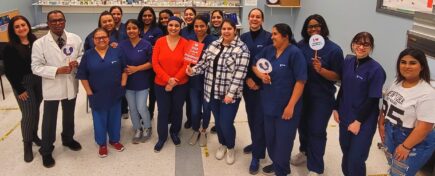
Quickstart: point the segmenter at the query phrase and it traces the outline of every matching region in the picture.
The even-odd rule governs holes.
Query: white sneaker
[[[235,161],[235,150],[234,148],[232,149],[227,149],[226,161],[228,165],[232,165]]]
[[[132,142],[134,144],[139,144],[140,141],[142,137],[143,133],[143,131],[139,129],[137,130],[136,131],[133,137]]]
[[[223,145],[222,145],[217,149],[216,153],[215,157],[217,157],[215,158],[219,160],[223,159],[223,156],[224,158],[226,151],[227,153],[227,147]]]
[[[190,137],[189,144],[191,145],[195,145],[197,142],[199,136],[199,132],[195,131],[192,133],[191,139]]]
[[[199,146],[202,147],[208,146],[207,145],[207,132],[200,132],[199,142]]]
[[[307,160],[307,158],[305,152],[301,152],[291,157],[290,163],[293,165],[297,166],[303,164],[301,163],[305,163]]]
[[[311,171],[310,170],[307,176],[323,176],[323,174],[319,174],[315,172]]]

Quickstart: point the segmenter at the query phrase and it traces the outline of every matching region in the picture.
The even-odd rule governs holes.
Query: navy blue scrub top
[[[121,22],[119,29],[118,28],[119,33],[119,37],[120,41],[127,39],[128,39],[128,36],[126,30],[126,26],[125,24]]]
[[[93,40],[94,32],[92,32],[86,37],[84,45],[84,50],[86,51],[90,49],[92,49],[96,46],[95,45]],[[121,35],[118,31],[114,30],[111,34],[110,32],[110,38],[109,45],[113,42],[117,42],[121,41]]]
[[[194,33],[193,26],[192,27],[191,31],[190,29],[189,31],[189,27],[188,26],[184,27],[180,32],[180,35],[186,39],[191,40],[196,37],[196,34]]]
[[[143,31],[144,30],[141,30],[141,34],[142,38],[146,40],[151,43],[152,46],[154,46],[156,41],[162,36],[163,36],[163,33],[161,29],[156,25],[157,26],[152,27],[151,26],[145,34]]]
[[[204,84],[204,74],[198,74],[200,75],[196,75],[189,78],[189,86],[198,90],[203,90]],[[206,52],[205,51],[212,42],[218,39],[218,38],[212,35],[209,34],[204,38],[205,39],[201,42],[204,43],[204,47],[200,58],[198,61],[202,59],[202,55]],[[198,39],[196,34],[192,40],[198,42]]]
[[[130,40],[125,40],[120,43],[119,46],[124,52],[126,57],[125,59],[126,65],[136,66],[146,64],[144,63],[151,62],[152,54],[152,47],[150,43],[144,39],[141,39],[138,44],[134,48]],[[149,80],[151,76],[152,69],[147,69],[149,70],[144,70],[136,72],[133,74],[128,76],[127,84],[125,89],[132,90],[142,90],[147,89],[151,86]]]
[[[262,52],[257,55],[256,60],[263,58],[267,59],[272,65],[272,71],[269,75],[272,81],[272,84],[263,85],[261,89],[261,94],[262,104],[265,115],[270,116],[277,117],[281,118],[285,108],[288,104],[292,94],[296,81],[307,81],[307,67],[305,58],[303,54],[297,46],[290,44],[278,58],[276,58],[276,48],[272,45],[265,47]],[[293,116],[300,116],[302,108],[300,101],[302,98],[301,97],[294,109]]]
[[[125,67],[124,55],[121,49],[117,48],[113,48],[109,47],[104,58],[101,58],[95,49],[91,49],[85,52],[81,60],[76,77],[77,79],[82,80],[88,80],[93,93],[89,98],[90,104],[92,109],[99,110],[109,110],[116,102],[120,101],[124,93],[121,83],[122,74]]]
[[[341,87],[342,94],[339,103],[338,111],[340,116],[340,122],[347,126],[355,120],[357,119],[357,115],[363,103],[369,98],[381,98],[383,85],[386,79],[386,75],[384,70],[380,64],[371,58],[363,64],[355,68],[356,63],[357,59],[356,56],[352,56],[345,59],[343,65]],[[366,119],[367,121],[375,119],[376,120],[378,116],[379,110],[376,106]]]
[[[271,38],[271,33],[261,28],[260,34],[254,39],[252,37],[251,32],[247,32],[241,35],[241,39],[247,46],[250,52],[250,64],[246,78],[251,78],[255,81],[257,85],[261,85],[262,81],[257,77],[255,75],[252,70],[252,66],[255,65],[255,56],[263,50],[263,48],[272,44],[273,44]]]
[[[325,99],[333,101],[336,92],[335,81],[328,80],[316,72],[313,67],[313,62],[312,58],[314,58],[315,52],[310,48],[309,44],[302,40],[297,44],[303,53],[306,59],[308,68],[308,80],[305,85],[304,92],[304,98],[318,98]],[[329,40],[325,40],[325,46],[320,50],[318,50],[318,57],[322,64],[322,68],[323,67],[336,73],[340,75],[344,59],[342,49],[338,45],[333,42]]]

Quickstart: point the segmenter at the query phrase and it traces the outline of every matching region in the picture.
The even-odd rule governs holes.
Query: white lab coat
[[[73,70],[70,74],[60,74],[56,75],[57,68],[63,66],[67,66],[69,61],[77,60],[79,63],[83,54],[82,41],[78,35],[64,31],[66,35],[67,39],[65,46],[72,47],[73,51],[71,55],[67,57],[64,53],[58,46],[51,33],[50,32],[46,35],[35,41],[32,48],[32,59],[31,68],[33,73],[42,77],[42,82],[43,96],[44,100],[59,100],[66,99],[70,100],[75,98],[78,92],[78,80],[75,78],[77,70]]]

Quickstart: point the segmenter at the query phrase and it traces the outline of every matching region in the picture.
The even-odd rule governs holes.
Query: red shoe
[[[112,147],[116,149],[118,152],[122,152],[125,148],[124,147],[121,143],[117,142],[114,143],[110,142],[110,145],[112,145]]]
[[[107,157],[108,153],[107,146],[105,145],[103,145],[99,147],[99,153],[98,153],[100,158],[102,158]]]

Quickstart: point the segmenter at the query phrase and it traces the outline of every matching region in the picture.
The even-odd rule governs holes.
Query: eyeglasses
[[[51,24],[55,24],[60,23],[58,24],[63,24],[66,20],[62,18],[58,19],[55,19],[49,20],[50,25]]]
[[[314,25],[308,25],[307,28],[308,29],[320,28],[322,26],[320,24],[316,24]]]
[[[367,48],[371,47],[371,43],[367,42],[355,42],[354,44],[358,46],[363,46],[361,47]]]
[[[100,37],[94,37],[94,40],[99,41],[103,41],[109,38],[107,37],[109,36],[104,36]]]

